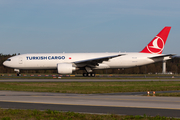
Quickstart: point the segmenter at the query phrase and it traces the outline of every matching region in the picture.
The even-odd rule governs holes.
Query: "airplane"
[[[162,54],[162,52],[171,28],[170,26],[165,26],[152,40],[142,51],[129,53],[127,52],[123,53],[119,52],[115,53],[45,53],[39,54],[41,53],[31,54],[24,54],[15,56],[8,58],[5,62],[4,60],[3,65],[7,67],[14,68],[14,71],[16,71],[18,77],[20,74],[20,70],[26,69],[25,70],[46,69],[56,69],[58,74],[72,74],[73,71],[80,70],[84,70],[83,76],[90,76],[94,77],[95,75],[96,74],[92,71],[96,69],[124,68],[122,69],[127,68],[145,65],[161,61],[165,61],[171,59],[174,54]]]

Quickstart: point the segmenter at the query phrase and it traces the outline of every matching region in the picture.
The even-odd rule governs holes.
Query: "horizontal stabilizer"
[[[166,54],[164,55],[160,55],[152,57],[148,57],[151,59],[159,58],[168,57],[168,56],[171,57],[177,55],[175,54]]]

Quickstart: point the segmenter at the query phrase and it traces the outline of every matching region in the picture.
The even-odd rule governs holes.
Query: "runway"
[[[165,78],[157,79],[153,78],[149,79],[93,79],[90,78],[86,79],[0,79],[0,82],[133,82],[148,81],[180,81],[180,79],[171,78],[163,79]]]
[[[131,115],[142,115],[147,114],[145,115],[153,116],[157,115],[171,117],[180,117],[180,98],[178,97],[152,97],[146,96],[132,95],[128,95],[106,94],[74,94],[56,93],[52,93],[30,92],[26,92],[4,91],[0,91],[0,107],[3,108],[8,108],[29,109],[36,109],[43,110],[47,109],[63,111],[69,111],[78,112],[89,113],[110,114]]]

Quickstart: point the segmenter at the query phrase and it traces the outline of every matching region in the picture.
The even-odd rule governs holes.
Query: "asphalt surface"
[[[178,97],[159,97],[141,96],[134,93],[132,96],[131,94],[127,95],[129,93],[123,95],[119,94],[76,94],[56,93],[52,93],[34,92],[27,92],[5,91],[0,91],[0,107],[3,108],[29,109],[35,109],[44,110],[48,109],[62,111],[69,111],[87,113],[111,114],[130,115],[143,115],[145,114],[151,116],[155,116],[157,115],[169,117],[180,117],[180,98]]]
[[[108,74],[104,75],[95,75],[97,76],[92,78],[97,78],[97,79],[102,78],[106,79],[104,78],[180,78],[180,76],[175,74],[167,75],[167,74],[165,75],[161,74],[157,75],[159,74],[153,75],[145,75],[147,74],[143,75],[117,75],[119,74],[115,75]],[[50,75],[46,74],[48,75],[41,74],[43,75],[39,74],[40,75],[36,74],[32,75],[28,74],[21,74],[21,76],[17,76],[16,74],[0,74],[0,78],[10,78],[14,77],[15,78],[24,77],[28,77],[33,79],[34,77],[39,78],[45,77],[50,78],[69,78],[73,77],[78,78],[85,78],[81,75],[56,75],[58,74],[52,75]],[[85,77],[88,78],[90,77]]]
[[[103,114],[111,114],[128,115],[143,115],[145,114],[149,116],[155,116],[157,115],[169,117],[175,117],[179,118],[180,117],[179,112],[180,114],[180,110],[166,109],[162,109],[144,108],[140,108],[122,107],[115,107],[97,106],[93,106],[75,105],[66,105],[54,104],[50,104],[32,103],[22,103],[16,102],[18,103],[12,102],[0,102],[1,109],[2,108],[6,108],[23,109],[33,109],[44,110],[51,109],[49,110],[66,111],[70,111],[82,113],[86,113]]]
[[[0,82],[130,82],[137,81],[135,82],[142,81],[180,81],[180,79],[170,78],[166,79],[160,78],[162,79],[156,79],[153,78],[149,79],[0,79]]]

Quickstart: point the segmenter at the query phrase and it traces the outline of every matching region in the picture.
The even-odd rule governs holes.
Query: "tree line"
[[[121,69],[111,69],[99,70],[95,70],[95,73],[100,74],[146,74],[150,73],[154,74],[158,73],[162,73],[162,62],[157,62],[157,63],[141,66],[131,68]],[[180,72],[180,57],[175,57],[172,59],[167,61],[166,64],[166,71],[168,72],[172,72],[176,74],[179,74]],[[16,56],[16,54],[11,54],[13,55],[8,54],[4,55],[5,54],[0,54],[0,73],[15,73],[14,70],[14,69],[3,66],[3,62],[9,58],[9,57]],[[21,70],[21,73],[57,73],[57,70]],[[79,70],[77,71],[75,71],[74,74],[81,74],[85,71]]]

